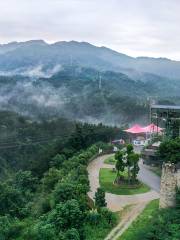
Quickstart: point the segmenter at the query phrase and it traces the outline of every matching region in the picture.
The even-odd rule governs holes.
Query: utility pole
[[[99,90],[103,89],[102,88],[102,78],[100,73],[99,78]]]
[[[70,55],[70,65],[72,68],[73,58],[72,60],[72,55]]]

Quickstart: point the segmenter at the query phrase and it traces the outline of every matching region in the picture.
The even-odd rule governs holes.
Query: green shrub
[[[74,228],[70,229],[65,233],[65,240],[80,240],[80,236],[78,231]]]
[[[108,209],[106,208],[101,208],[100,210],[100,214],[103,220],[104,219],[107,221],[108,225],[113,226],[117,223],[117,216],[112,212]]]
[[[54,156],[50,162],[50,166],[52,167],[59,168],[61,167],[63,162],[66,160],[66,156],[63,154],[57,154],[55,157]]]
[[[65,201],[73,199],[77,198],[76,193],[76,186],[72,185],[74,184],[68,183],[63,183],[59,182],[56,186],[53,192],[53,199],[54,205],[61,202],[67,202]]]
[[[96,225],[100,223],[101,217],[100,213],[96,210],[91,210],[93,211],[88,212],[86,219],[87,222],[92,225]]]
[[[54,168],[50,168],[49,171],[44,174],[44,176],[41,181],[42,181],[42,186],[45,192],[46,191],[52,191],[59,180],[60,181],[63,177],[62,172],[59,170],[53,167]]]

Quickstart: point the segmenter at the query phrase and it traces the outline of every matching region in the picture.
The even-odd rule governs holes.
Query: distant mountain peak
[[[89,46],[93,47],[97,47],[87,42],[81,41],[83,42],[73,40],[71,41],[59,41],[52,44],[50,45],[64,45],[79,46],[85,46],[89,47]]]
[[[40,40],[36,39],[38,40],[31,40],[23,42],[21,43],[25,44],[34,44],[39,45],[37,44],[42,45],[47,45],[49,44],[44,41],[45,40],[38,39]],[[21,42],[18,43],[20,44]]]
[[[0,45],[0,71],[7,71],[19,69],[24,68],[28,68],[32,66],[38,66],[38,65],[55,67],[57,65],[78,65],[84,67],[96,68],[97,70],[104,71],[108,70],[112,71],[121,72],[131,76],[136,74],[137,78],[141,73],[150,73],[161,76],[169,78],[173,78],[180,79],[180,61],[175,61],[165,58],[160,58],[140,57],[134,58],[106,47],[105,46],[99,47],[83,41],[61,41],[53,43],[47,43],[43,40],[31,40],[24,42],[14,42],[4,45]]]

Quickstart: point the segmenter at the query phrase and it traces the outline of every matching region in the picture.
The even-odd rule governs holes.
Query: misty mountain
[[[134,58],[117,52],[105,47],[97,47],[85,42],[78,42],[74,41],[66,42],[65,41],[48,44],[41,40],[31,40],[33,41],[21,42],[13,42],[8,44],[0,45],[0,71],[1,75],[13,75],[18,74],[34,76],[39,76],[41,77],[46,74],[50,77],[56,72],[60,70],[62,65],[77,65],[84,67],[93,68],[102,71],[113,71],[122,72],[130,76],[132,79],[143,78],[144,74],[153,74],[172,79],[180,79],[180,61],[173,61],[169,59],[161,58],[152,58],[144,57]]]
[[[102,122],[106,124],[114,124],[118,125],[127,123],[131,123],[137,120],[143,123],[147,121],[148,115],[148,106],[150,97],[157,100],[167,100],[172,101],[179,96],[180,88],[180,81],[176,80],[172,81],[161,77],[146,75],[146,80],[133,80],[125,74],[111,71],[105,71],[101,72],[95,69],[76,66],[65,66],[58,72],[51,77],[47,77],[34,78],[22,76],[0,76],[0,109],[12,111],[38,119],[50,119],[60,117],[95,123]]]
[[[52,44],[48,44],[40,39],[26,42],[14,42],[0,46],[0,109],[12,111],[38,119],[49,119],[58,117],[62,117],[95,123],[100,122],[107,124],[121,124],[133,122],[139,119],[142,123],[147,121],[149,99],[155,99],[158,101],[169,101],[173,103],[178,103],[180,96],[180,62],[164,59],[142,58],[133,58],[104,47],[97,47],[85,42],[59,42]]]

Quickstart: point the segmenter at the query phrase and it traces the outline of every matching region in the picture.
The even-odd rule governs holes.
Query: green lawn
[[[141,214],[131,225],[123,234],[118,240],[143,240],[146,233],[146,230],[151,223],[150,222],[153,216],[159,208],[159,202],[158,200],[154,200],[149,203]]]
[[[109,157],[106,159],[105,159],[104,163],[107,164],[115,165],[116,161],[114,157],[115,156],[111,156]]]
[[[148,186],[141,183],[135,186],[129,186],[128,184],[118,185],[113,184],[114,181],[116,177],[116,172],[113,172],[112,169],[110,169],[102,168],[101,170],[100,168],[99,178],[100,184],[103,189],[107,192],[120,195],[129,195],[143,193],[147,192],[151,189]],[[124,174],[127,175],[127,173]]]

